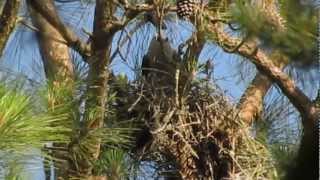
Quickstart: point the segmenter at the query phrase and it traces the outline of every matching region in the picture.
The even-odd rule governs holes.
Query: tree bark
[[[112,23],[115,19],[114,20],[114,15],[116,8],[114,4],[110,1],[106,0],[97,0],[96,3],[94,24],[91,50],[92,48],[92,56],[89,62],[89,71],[87,81],[88,85],[87,94],[88,98],[86,104],[86,115],[89,116],[89,113],[95,112],[94,119],[85,118],[86,121],[82,130],[81,134],[85,135],[90,131],[94,131],[99,129],[103,127],[106,109],[106,103],[108,92],[108,87],[107,83],[109,76],[109,71],[108,66],[110,62],[110,54],[113,36],[117,32],[118,28]],[[90,147],[87,155],[90,159],[90,162],[85,162],[79,163],[79,168],[82,174],[84,174],[89,179],[103,179],[106,177],[100,176],[96,176],[92,174],[93,167],[92,162],[96,161],[100,154],[101,138],[93,138],[90,143]]]
[[[55,8],[54,8],[52,4],[44,3],[42,1],[32,0],[28,0],[29,4],[31,4],[34,9],[45,18],[48,23],[50,23],[60,34],[62,38],[63,36],[63,41],[61,41],[78,52],[84,59],[85,61],[91,54],[91,50],[89,45],[81,40],[72,30],[63,23],[57,14],[57,12]],[[47,36],[52,38],[49,33]]]
[[[270,81],[268,77],[258,72],[255,77],[247,88],[244,93],[240,99],[239,104],[238,102],[239,115],[243,122],[249,126],[259,117],[262,111],[263,107],[263,101],[265,96],[268,91],[272,86],[272,81]],[[288,61],[282,61],[284,60],[277,58],[279,59],[274,59],[278,62],[278,66],[281,70],[282,69],[286,66],[287,62]]]
[[[9,38],[15,27],[17,21],[19,8],[20,6],[20,0],[7,0],[5,3],[2,13],[0,17],[0,56],[1,58],[4,49]]]
[[[39,20],[35,22],[45,27],[39,26],[40,41],[40,45],[45,46],[43,53],[46,59],[52,58],[52,61],[44,61],[47,76],[56,79],[58,83],[64,80],[56,77],[63,77],[69,74],[73,74],[70,67],[67,62],[67,58],[67,53],[63,52],[67,45],[73,48],[79,52],[89,64],[89,71],[87,81],[88,86],[87,90],[86,113],[88,117],[90,113],[95,112],[94,118],[84,122],[81,128],[79,137],[76,136],[73,141],[69,144],[69,150],[78,145],[82,137],[87,138],[88,132],[97,130],[103,127],[103,123],[105,114],[105,106],[107,95],[107,82],[109,74],[108,67],[110,60],[110,53],[113,35],[119,30],[121,26],[115,22],[114,14],[116,9],[113,3],[107,0],[97,0],[96,3],[94,25],[91,47],[84,43],[67,27],[61,21],[58,16],[52,0],[46,0],[41,2],[34,0],[27,0],[37,14],[33,15]],[[93,162],[98,158],[100,151],[101,139],[96,137],[90,138],[90,144],[87,145],[85,158],[76,159],[76,165],[69,166],[68,173],[65,177],[79,177],[87,179],[104,179],[107,177],[101,176],[92,176]],[[49,49],[55,50],[52,53]],[[62,57],[59,59],[59,53]],[[90,118],[84,117],[86,120]]]
[[[264,97],[269,89],[271,88],[272,84],[272,83],[267,77],[260,73],[258,73],[253,80],[249,86],[246,90],[241,98],[238,106],[239,110],[239,115],[245,124],[251,125],[254,120],[259,116],[262,110],[263,106],[263,101]]]
[[[35,32],[37,33],[40,53],[42,57],[42,61],[44,66],[46,77],[52,85],[53,90],[61,88],[70,88],[70,92],[72,92],[74,74],[72,61],[69,52],[69,47],[64,43],[65,39],[61,34],[42,14],[38,10],[34,8],[34,1],[27,1],[32,20],[34,25],[39,31]],[[54,158],[63,159],[62,164],[60,162],[59,166],[54,162],[54,166],[60,170],[55,171],[56,177],[59,179],[63,179],[68,176],[68,170],[70,166],[67,152],[62,153],[54,150],[53,154]],[[59,18],[58,14],[57,14],[53,0],[42,0],[41,2],[51,9],[54,14],[55,18]],[[54,107],[62,104],[64,100],[55,99],[54,103],[51,103],[49,108],[54,108]],[[53,146],[56,147],[62,147],[66,148],[66,144],[60,144],[54,143]],[[72,97],[72,94],[69,95]]]
[[[73,79],[74,72],[73,71],[73,66],[69,52],[69,47],[63,43],[65,40],[59,31],[50,23],[47,20],[42,14],[35,9],[32,1],[28,1],[31,15],[33,23],[39,31],[37,33],[40,50],[45,70],[46,76],[49,80],[52,80],[57,83],[68,81]],[[54,4],[52,0],[43,0],[42,3],[51,8],[55,12],[55,16],[58,17]]]
[[[317,125],[313,127],[311,127],[308,129],[304,129],[300,143],[298,154],[291,168],[290,166],[287,174],[286,179],[287,180],[294,180],[307,179],[314,180],[319,179],[319,126]]]
[[[305,129],[301,139],[300,146],[297,157],[296,156],[296,161],[292,167],[290,167],[286,176],[286,180],[290,180],[311,179],[319,179],[319,124],[315,124],[317,125],[314,128],[313,126],[311,130],[305,131]],[[316,98],[313,102],[318,110],[318,120],[320,115],[320,113],[319,115],[320,109],[319,111],[320,105],[320,90],[318,90],[318,94]]]

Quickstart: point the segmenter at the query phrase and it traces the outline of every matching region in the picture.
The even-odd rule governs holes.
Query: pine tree
[[[2,169],[8,177],[18,177],[25,164],[17,160],[20,154],[27,156],[23,150],[29,145],[41,152],[32,156],[45,159],[44,166],[47,180],[51,177],[50,168],[54,167],[55,179],[121,179],[148,176],[150,180],[158,177],[188,179],[266,179],[281,178],[316,179],[318,167],[316,160],[317,154],[319,108],[307,90],[318,91],[319,76],[315,75],[315,81],[290,72],[301,72],[311,75],[319,63],[316,57],[317,47],[317,12],[315,3],[304,4],[297,0],[217,1],[193,0],[118,0],[114,1],[104,0],[89,1],[85,0],[26,0],[24,4],[13,0],[4,2],[0,19],[0,53],[2,61],[17,65],[32,64],[28,60],[34,49],[40,54],[32,56],[40,65],[26,73],[28,85],[11,87],[15,81],[4,79],[0,87],[0,144],[5,153],[14,152],[11,160],[5,159]],[[242,59],[242,63],[255,69],[244,74],[253,78],[238,102],[230,99],[215,80],[216,76],[215,67],[219,60],[226,61],[226,54],[235,54]],[[294,133],[301,142],[289,147],[293,135],[283,134],[285,130],[295,130],[294,123],[282,125],[286,117],[302,126],[301,135]],[[223,56],[212,55],[213,47],[218,47]],[[142,175],[143,171],[152,169],[159,176],[151,176],[152,172]],[[278,156],[286,157],[293,152],[296,157],[282,160]],[[28,48],[19,48],[19,43],[24,44],[28,38]],[[227,69],[221,73],[230,76],[231,70]],[[119,62],[132,68],[126,71]],[[20,62],[9,61],[16,58],[21,58]],[[33,83],[42,77],[44,82]],[[280,137],[289,137],[284,143]],[[242,86],[248,81],[241,79]],[[306,85],[300,89],[302,80]],[[276,96],[274,88],[280,90]],[[270,100],[274,95],[278,101]],[[239,62],[239,57],[231,60]],[[183,32],[190,30],[192,35]],[[91,17],[86,19],[86,13]],[[202,60],[210,55],[208,60]],[[240,66],[239,71],[245,70]]]

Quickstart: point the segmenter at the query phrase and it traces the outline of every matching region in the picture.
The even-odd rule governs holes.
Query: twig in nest
[[[140,103],[140,101],[143,96],[143,91],[144,85],[142,84],[141,90],[139,96],[136,101],[132,104],[128,110],[129,113],[133,110],[138,103],[139,101]]]
[[[180,102],[179,104],[179,82],[180,70],[180,66],[176,69],[175,78],[176,83],[175,90],[175,94],[176,106],[179,106]]]
[[[181,128],[194,125],[198,125],[202,123],[198,120],[197,122],[193,122],[179,125],[178,127]]]
[[[168,113],[166,115],[163,119],[164,123],[162,126],[153,131],[150,131],[152,135],[153,134],[157,134],[165,130],[168,125],[170,121],[170,120],[176,111],[175,107],[173,110],[172,110]]]
[[[183,136],[179,131],[175,130],[172,131],[174,131],[176,135],[178,135],[185,144],[185,147],[189,149],[191,154],[198,159],[199,159],[199,157],[195,151],[189,143]]]

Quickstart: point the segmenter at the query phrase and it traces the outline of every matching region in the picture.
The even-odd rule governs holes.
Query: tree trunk
[[[17,21],[19,8],[20,6],[20,0],[7,0],[5,3],[2,13],[0,17],[0,57],[1,57],[6,44],[10,36],[10,35],[14,29]]]
[[[293,167],[289,167],[288,173],[286,177],[286,180],[296,180],[307,179],[314,180],[319,179],[319,125],[316,125],[305,130],[305,127],[304,129],[299,148],[298,154],[294,163]]]
[[[294,165],[290,167],[286,176],[286,180],[291,180],[310,179],[319,179],[319,124],[315,124],[317,125],[315,126],[308,127],[308,131],[304,130],[303,133],[300,143],[298,154],[296,158]],[[313,103],[314,103],[318,111],[317,118],[318,120],[320,117],[320,90],[318,90],[318,94],[316,98]]]
[[[263,109],[263,101],[266,94],[271,87],[272,85],[272,81],[270,81],[268,77],[258,72],[255,77],[245,91],[240,100],[238,106],[239,111],[239,115],[243,122],[248,125],[250,126],[253,122],[255,120],[259,117]],[[281,63],[278,63],[278,68],[282,69],[285,67],[288,61],[278,58],[274,60]]]
[[[58,15],[56,10],[54,6],[54,4],[48,3],[44,3],[40,1],[36,0],[27,0],[29,4],[31,4],[33,8],[34,9],[40,14],[42,15],[45,20],[49,23],[60,33],[61,37],[63,37],[63,41],[60,40],[62,39],[56,39],[57,41],[61,41],[62,43],[67,45],[77,51],[84,59],[85,61],[91,54],[91,50],[89,45],[81,40],[68,26],[64,24]],[[48,37],[55,39],[56,38],[49,35],[48,33]]]
[[[70,87],[70,92],[72,92],[74,74],[72,61],[69,52],[69,47],[63,42],[65,41],[63,37],[53,25],[49,23],[45,17],[36,9],[35,9],[32,1],[28,1],[28,5],[32,20],[35,27],[39,30],[37,33],[37,38],[39,45],[46,76],[46,77],[52,85],[53,90],[56,89]],[[65,151],[64,153],[54,151],[52,153],[55,158],[63,160],[63,163],[54,163],[55,168],[58,168],[59,170],[55,172],[57,179],[63,179],[68,176],[67,172],[70,166],[69,161],[68,155]],[[56,17],[59,18],[52,0],[42,0],[43,4],[48,7],[54,12]],[[50,104],[49,108],[53,108],[63,103],[63,100],[55,99],[54,103]],[[53,146],[66,148],[66,144],[60,144],[54,143]],[[50,173],[49,171],[45,173],[48,175]],[[72,94],[69,95],[72,97]]]
[[[244,122],[249,125],[251,125],[254,120],[259,116],[262,110],[263,106],[263,101],[264,97],[269,89],[271,88],[272,84],[272,83],[267,77],[260,73],[258,73],[244,93],[240,100],[238,108],[239,108],[239,115],[243,121]]]
[[[54,26],[49,23],[45,17],[35,9],[31,6],[31,2],[29,6],[33,23],[39,31],[37,33],[40,50],[47,79],[55,81],[53,82],[59,84],[65,82],[73,80],[73,76],[74,74],[73,70],[73,66],[69,52],[69,47],[65,44],[61,42],[65,42],[64,38]],[[45,3],[47,7],[52,8],[55,12],[55,7],[52,0],[43,0],[42,3]],[[57,12],[55,16],[58,16]]]
[[[106,109],[106,103],[108,91],[108,87],[107,82],[109,77],[109,73],[108,66],[110,62],[110,54],[113,36],[118,29],[110,22],[112,22],[116,8],[112,2],[107,0],[97,0],[96,3],[94,25],[92,40],[92,56],[89,62],[89,71],[87,81],[88,84],[87,89],[87,94],[88,98],[86,104],[86,113],[87,117],[93,110],[95,113],[94,119],[84,118],[87,120],[84,125],[81,134],[84,135],[88,133],[88,131],[94,131],[99,129],[103,127]],[[84,161],[78,164],[80,172],[85,175],[89,179],[103,179],[106,177],[100,176],[95,176],[92,171],[93,167],[92,162],[96,161],[100,154],[101,139],[96,137],[91,140],[90,144],[90,148],[88,148],[88,153],[89,161]]]

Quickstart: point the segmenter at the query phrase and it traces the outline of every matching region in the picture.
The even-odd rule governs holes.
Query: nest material
[[[274,167],[270,155],[265,146],[261,144],[250,136],[249,128],[243,126],[238,116],[237,110],[223,94],[216,87],[197,83],[192,85],[187,94],[183,96],[179,96],[179,94],[167,94],[158,87],[145,86],[145,92],[151,93],[145,96],[149,105],[146,120],[147,125],[153,137],[153,142],[154,146],[158,151],[170,153],[169,157],[174,157],[175,162],[182,179],[233,179],[236,177],[239,179],[269,179],[275,175]]]
[[[148,79],[147,82],[128,87],[120,93],[122,101],[116,103],[117,109],[125,108],[120,112],[117,119],[126,118],[137,119],[145,124],[143,129],[137,135],[137,144],[135,156],[139,155],[139,159],[144,159],[143,155],[158,154],[171,158],[174,162],[174,166],[182,179],[267,179],[271,179],[277,175],[274,166],[271,156],[265,146],[257,141],[251,136],[249,128],[244,125],[238,117],[238,111],[234,106],[217,87],[205,81],[200,81],[191,83],[182,83],[185,81],[180,81],[180,86],[174,87],[168,85],[164,87],[160,85],[166,83],[152,83],[152,79]],[[127,116],[123,117],[126,111],[130,113]],[[153,160],[157,158],[152,157]]]

